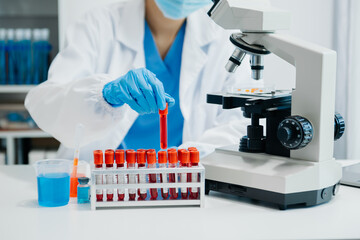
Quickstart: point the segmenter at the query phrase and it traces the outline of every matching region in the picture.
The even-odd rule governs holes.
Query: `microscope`
[[[296,88],[288,91],[275,90],[249,94],[229,92],[207,94],[207,103],[222,105],[223,109],[241,108],[245,117],[251,119],[251,124],[247,128],[247,136],[239,136],[239,145],[219,148],[202,160],[206,170],[206,193],[213,191],[226,193],[275,204],[282,210],[296,206],[312,206],[328,202],[336,195],[342,175],[342,169],[333,156],[334,141],[343,135],[345,128],[344,120],[340,114],[335,113],[335,90],[337,57],[336,52],[290,36],[276,33],[277,30],[289,29],[290,23],[290,13],[271,7],[269,0],[215,0],[208,14],[216,23],[225,29],[240,30],[230,36],[230,41],[236,47],[225,68],[230,72],[235,72],[245,56],[249,54],[253,80],[258,80],[262,78],[264,67],[264,56],[273,53],[296,68]],[[259,119],[266,119],[265,134]]]

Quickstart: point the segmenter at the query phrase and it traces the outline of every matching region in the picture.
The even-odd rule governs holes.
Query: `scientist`
[[[158,111],[169,105],[168,124],[168,146],[197,146],[203,156],[218,146],[236,144],[245,133],[247,123],[239,110],[222,110],[220,106],[206,104],[206,93],[224,91],[228,87],[234,87],[248,84],[250,80],[249,66],[242,66],[235,77],[225,71],[224,67],[234,48],[229,41],[230,33],[217,26],[207,15],[207,11],[211,6],[211,0],[131,0],[114,4],[89,12],[79,21],[68,29],[64,47],[54,60],[49,71],[48,80],[30,91],[24,104],[39,127],[50,134],[62,143],[58,153],[59,157],[72,159],[76,126],[80,123],[84,125],[81,154],[80,158],[90,160],[93,149],[106,149],[127,148],[125,149],[152,148],[159,149],[159,122]]]

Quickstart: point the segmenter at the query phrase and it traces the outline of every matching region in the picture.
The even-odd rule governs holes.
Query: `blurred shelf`
[[[24,103],[2,103],[0,100],[0,111],[26,111],[26,109],[24,105]]]
[[[17,93],[27,93],[32,89],[38,85],[0,85],[0,94]]]
[[[43,131],[38,129],[33,129],[35,130],[14,130],[8,131],[4,130],[0,130],[0,138],[40,138],[44,138],[51,137],[51,135]]]
[[[10,165],[14,165],[15,163],[16,150],[15,145],[15,140],[19,138],[49,138],[53,137],[49,134],[39,129],[36,129],[32,130],[22,130],[0,131],[0,138],[6,139],[6,154],[7,164]]]
[[[0,17],[7,16],[15,17],[28,16],[57,16],[58,3],[57,0],[0,0]]]

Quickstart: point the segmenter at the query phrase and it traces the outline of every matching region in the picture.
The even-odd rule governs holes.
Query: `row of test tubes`
[[[94,150],[94,161],[95,169],[100,170],[129,169],[164,168],[175,168],[179,167],[184,168],[198,167],[199,161],[199,152],[194,146],[187,149],[169,149],[166,151],[159,151],[157,155],[155,149],[146,150],[142,149],[136,150],[117,150],[115,151],[111,149],[105,150],[105,167],[103,163],[103,150]],[[95,184],[135,184],[158,183],[196,182],[200,181],[199,173],[182,173],[138,174],[132,174],[99,174],[95,175]],[[166,188],[152,188],[148,189],[139,187],[141,188],[129,188],[127,192],[129,201],[180,199],[199,199],[199,188],[173,188],[168,189]],[[124,188],[114,189],[106,189],[106,201],[116,201],[114,198],[115,192],[117,192],[117,201],[123,201],[124,201],[126,192]],[[98,202],[105,201],[103,189],[96,189],[96,199]]]

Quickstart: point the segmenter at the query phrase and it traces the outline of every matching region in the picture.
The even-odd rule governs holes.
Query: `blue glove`
[[[103,89],[103,97],[108,103],[114,107],[119,107],[126,103],[134,110],[140,114],[145,114],[156,113],[160,110],[164,110],[167,102],[170,108],[175,104],[175,100],[169,95],[165,93],[162,82],[156,78],[155,74],[144,68],[131,70],[127,74],[113,81],[106,84]]]

